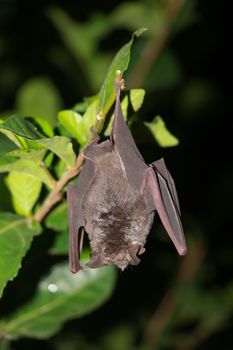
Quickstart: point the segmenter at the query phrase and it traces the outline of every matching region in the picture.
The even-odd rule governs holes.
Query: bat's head
[[[123,271],[128,265],[136,265],[141,261],[138,257],[138,255],[142,254],[145,250],[142,245],[137,242],[133,242],[125,246],[120,249],[112,251],[108,249],[109,250],[101,249],[103,250],[98,252],[94,251],[92,255],[90,262],[86,265],[92,268],[96,268],[102,266],[110,264],[114,264]]]

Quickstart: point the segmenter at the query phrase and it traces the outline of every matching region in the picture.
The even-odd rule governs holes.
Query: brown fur
[[[101,156],[96,163],[96,172],[88,190],[88,195],[84,198],[82,209],[85,223],[85,228],[89,236],[92,254],[92,260],[88,266],[95,267],[112,263],[123,269],[129,264],[135,264],[141,261],[137,258],[137,254],[144,245],[151,222],[146,203],[138,188],[133,188],[129,183],[119,156],[116,151],[112,151]],[[90,218],[86,221],[85,218]]]

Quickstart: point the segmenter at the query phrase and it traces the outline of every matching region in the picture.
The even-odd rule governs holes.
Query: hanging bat
[[[123,82],[120,71],[117,71],[115,82],[116,92],[116,100],[112,130],[109,138],[103,142],[99,142],[99,138],[96,134],[94,142],[83,151],[85,163],[76,185],[68,185],[67,192],[69,224],[69,249],[70,269],[74,274],[82,268],[79,261],[82,245],[84,230],[88,234],[91,251],[91,259],[87,266],[94,268],[113,263],[123,271],[128,265],[137,265],[140,261],[139,257],[145,250],[144,246],[154,218],[154,212],[158,213],[162,223],[180,255],[184,255],[186,251],[186,245],[180,217],[180,209],[175,185],[163,159],[158,160],[148,166],[144,161],[135,143],[123,117],[120,101],[120,95]]]

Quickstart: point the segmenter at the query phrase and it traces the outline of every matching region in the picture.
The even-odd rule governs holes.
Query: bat
[[[154,219],[154,215],[157,211],[163,225],[180,255],[184,255],[186,251],[186,245],[180,215],[180,208],[175,184],[162,158],[149,165],[146,164],[136,145],[123,117],[120,100],[121,90],[124,82],[120,71],[117,71],[115,80],[116,98],[114,116],[111,133],[108,139],[100,143],[99,136],[95,135],[94,141],[82,153],[85,158],[85,162],[76,185],[69,184],[67,190],[69,233],[69,253],[70,269],[74,274],[81,269],[80,260],[84,232],[88,233],[91,251],[91,259],[86,265],[91,268],[97,268],[105,265],[114,264],[123,271],[129,265],[137,265],[140,261],[139,257],[145,250],[144,246]]]

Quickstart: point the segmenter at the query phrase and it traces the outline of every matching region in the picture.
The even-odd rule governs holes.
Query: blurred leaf
[[[175,22],[173,26],[173,29],[171,34],[174,36],[175,35],[179,32],[185,29],[189,26],[196,22],[199,16],[198,16],[196,8],[197,8],[197,1],[195,0],[190,0],[185,2],[180,12],[177,17]]]
[[[183,72],[182,68],[180,63],[174,54],[168,50],[164,50],[161,54],[156,61],[151,70],[149,75],[147,77],[144,86],[148,89],[164,89],[171,88],[175,85],[181,80]]]
[[[49,137],[53,137],[54,135],[53,129],[52,128],[48,121],[44,119],[36,117],[33,118],[36,122],[41,128],[44,134]]]
[[[75,112],[84,113],[86,110],[88,106],[88,102],[86,101],[82,101],[84,102],[79,102],[74,105],[72,109]]]
[[[10,131],[5,129],[0,129],[0,133],[3,134],[0,136],[4,136],[8,138],[10,142],[11,141],[14,145],[14,148],[21,148],[23,146],[21,142],[21,140],[19,140],[19,136],[18,136],[14,134]]]
[[[67,261],[62,263],[55,265],[50,274],[41,281],[37,291],[33,299],[21,307],[2,324],[0,332],[11,338],[15,338],[24,336],[39,338],[45,338],[54,334],[61,328],[63,323],[71,319],[79,317],[91,312],[102,304],[111,294],[115,284],[116,272],[113,266],[109,266],[97,269],[90,269],[80,271],[77,275],[72,274],[68,269]]]
[[[35,162],[38,161],[42,160],[44,156],[47,151],[47,150],[42,148],[40,149],[35,150],[29,149],[19,149],[12,151],[6,154],[9,156],[21,158],[28,159],[35,161]]]
[[[7,120],[0,124],[0,132],[3,130],[7,130],[13,133],[13,134],[21,136],[28,139],[37,139],[43,137],[43,135],[37,131],[37,128],[32,124],[24,118],[16,115],[10,116]]]
[[[87,137],[90,132],[90,128],[95,125],[97,113],[98,104],[98,100],[94,100],[88,107],[86,111],[83,116],[83,124],[86,136],[86,140],[87,138]]]
[[[54,172],[55,174],[58,179],[62,177],[63,175],[67,170],[67,166],[65,162],[61,159],[58,159],[58,160],[55,165],[54,168]]]
[[[49,168],[52,164],[54,158],[54,154],[52,152],[48,152],[43,160],[44,163],[47,168]]]
[[[155,23],[155,14],[159,11],[155,11],[154,7],[152,8],[146,3],[141,3],[132,1],[134,2],[125,2],[120,4],[110,15],[110,22],[113,27],[128,28],[131,32],[135,30],[146,25],[149,30],[147,35],[149,35],[151,30],[153,30]]]
[[[51,138],[37,140],[38,143],[44,146],[48,149],[54,153],[61,159],[64,161],[68,168],[70,168],[74,166],[76,157],[74,152],[73,149],[72,144],[69,139],[63,136],[53,136],[55,137]]]
[[[55,240],[52,247],[49,251],[50,254],[55,255],[66,255],[67,257],[68,249],[68,245],[69,247],[68,240],[68,230],[66,229],[67,230],[63,232],[59,232],[61,231],[60,229],[55,238]]]
[[[76,138],[76,139],[80,145],[84,145],[86,143],[88,136],[90,132],[90,128],[95,125],[97,112],[97,106],[98,102],[99,101],[95,100],[87,107],[86,111],[82,117],[79,113],[69,110],[61,111],[58,116],[59,121],[69,132],[72,136]]]
[[[85,132],[83,123],[82,122],[82,116],[78,113],[71,110],[65,110],[60,112],[59,111],[58,118],[59,122],[66,128],[71,135],[73,137],[77,140],[80,145],[84,144],[86,140]]]
[[[10,156],[9,157],[7,153],[6,155],[1,155],[0,158],[0,166],[7,165],[9,163],[13,163],[17,160],[16,159]]]
[[[52,188],[52,181],[50,177],[47,173],[45,169],[41,167],[33,161],[32,161],[28,159],[20,159],[12,163],[0,165],[0,173],[15,171],[16,171],[29,176],[35,179],[37,179],[41,181],[47,185],[48,187]]]
[[[17,94],[17,98],[16,107],[19,114],[26,116],[30,116],[42,118],[48,121],[53,127],[56,123],[56,116],[61,106],[61,99],[58,91],[54,85],[49,79],[42,77],[38,78],[33,78],[24,83],[19,90]]]
[[[10,345],[10,341],[9,341],[5,339],[0,339],[0,350],[9,350],[11,349]]]
[[[38,223],[27,223],[25,219],[16,215],[9,213],[3,212],[5,213],[0,213],[0,275],[0,298],[7,282],[12,280],[17,274],[21,266],[21,262],[26,253],[30,247],[33,236],[34,236],[40,233],[40,227]]]
[[[133,41],[135,36],[137,37],[141,35],[147,29],[142,28],[134,32],[132,39],[118,51],[113,60],[108,70],[103,84],[100,91],[99,98],[99,103],[98,112],[100,112],[104,115],[106,115],[113,103],[115,99],[116,94],[115,90],[114,81],[117,70],[120,70],[122,74],[127,70],[130,58],[130,52]]]
[[[135,341],[135,336],[133,327],[130,327],[130,326],[126,324],[122,324],[122,325],[116,327],[107,332],[101,344],[101,349],[104,350],[109,350],[107,349],[116,350],[120,350],[124,349],[131,350],[135,349],[134,343]]]
[[[13,142],[6,136],[2,133],[2,135],[0,132],[0,155],[10,152],[16,149],[17,147],[14,142]]]
[[[31,211],[40,194],[42,184],[40,180],[16,171],[12,171],[7,177],[6,181],[9,189],[11,193],[14,207],[16,212],[17,213],[24,216],[31,216]]]
[[[170,132],[166,127],[166,125],[162,118],[159,116],[158,116],[154,118],[152,122],[145,122],[145,124],[149,129],[158,143],[161,147],[171,147],[175,146],[179,144],[179,140],[173,135]]]
[[[130,101],[132,105],[134,112],[137,112],[141,107],[143,103],[145,95],[145,90],[141,89],[131,89],[130,92]]]
[[[70,51],[80,66],[93,90],[94,91],[98,88],[102,81],[107,67],[110,62],[110,56],[105,52],[103,55],[99,49],[99,40],[107,34],[109,26],[109,22],[106,17],[100,14],[91,15],[88,22],[84,24],[73,20],[65,11],[55,6],[50,6],[48,14],[59,32],[66,46]]]
[[[67,211],[67,203],[65,202],[59,205],[49,214],[48,215],[45,220],[45,224],[47,227],[56,231],[63,231],[67,230],[68,226]]]
[[[55,238],[54,244],[50,250],[51,255],[52,254],[63,254],[67,255],[68,249],[68,222],[67,203],[65,202],[56,207],[50,214],[46,217],[45,222],[46,227],[58,232]]]

